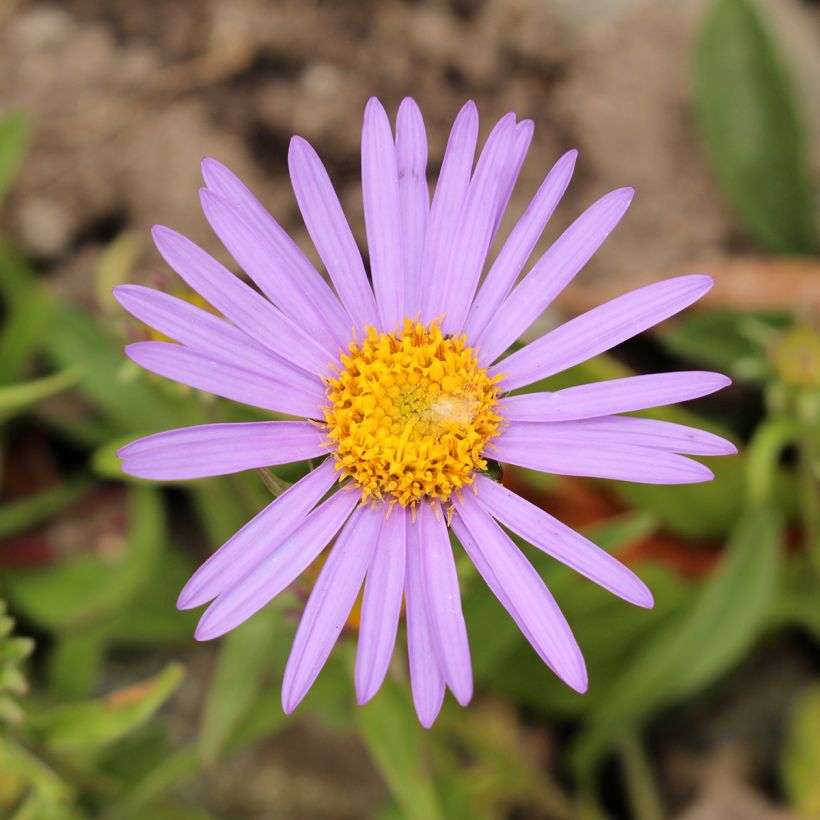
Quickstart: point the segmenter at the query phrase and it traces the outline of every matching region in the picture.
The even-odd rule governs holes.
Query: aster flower
[[[708,276],[683,276],[640,288],[576,317],[505,357],[505,353],[592,256],[624,214],[634,194],[629,187],[610,192],[576,219],[518,282],[519,276],[571,178],[577,152],[566,153],[553,167],[482,278],[489,252],[532,138],[533,123],[508,114],[495,125],[474,165],[479,120],[473,102],[464,105],[452,128],[432,202],[426,178],[427,146],[421,113],[411,98],[400,104],[394,137],[385,109],[373,98],[365,109],[362,140],[362,187],[370,269],[369,276],[327,172],[309,143],[295,136],[290,145],[289,166],[295,197],[332,287],[238,178],[212,158],[203,162],[202,208],[212,228],[258,290],[245,283],[189,240],[164,226],[152,231],[161,256],[221,317],[164,293],[137,286],[118,287],[115,296],[130,314],[178,343],[151,341],[129,345],[126,354],[145,369],[195,388],[296,419],[206,425],[162,432],[137,441],[120,450],[125,473],[157,480],[186,480],[311,459],[324,460],[252,519],[195,572],[178,597],[180,609],[208,604],[195,633],[200,641],[219,637],[243,622],[285,589],[332,543],[298,626],[282,684],[282,706],[290,714],[313,684],[364,586],[355,675],[358,702],[371,699],[385,678],[405,601],[411,687],[418,716],[426,727],[436,719],[447,687],[464,706],[473,689],[469,643],[461,606],[451,532],[546,665],[578,693],[587,690],[586,665],[569,626],[545,584],[504,528],[632,604],[651,608],[652,594],[637,576],[605,551],[488,476],[488,459],[557,474],[665,484],[709,481],[711,470],[686,456],[735,453],[731,443],[706,432],[673,423],[619,415],[710,394],[730,382],[717,372],[683,372],[637,376],[559,390],[515,395],[514,391],[597,355],[691,305],[712,286]]]

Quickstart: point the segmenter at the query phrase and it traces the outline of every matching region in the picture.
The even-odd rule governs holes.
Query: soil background
[[[308,138],[325,161],[359,240],[363,238],[358,152],[362,109],[369,96],[377,94],[393,115],[403,96],[414,96],[425,114],[430,148],[429,175],[436,176],[452,119],[467,98],[478,102],[483,135],[508,110],[536,121],[535,137],[509,209],[510,219],[519,215],[554,161],[570,147],[581,150],[575,179],[543,239],[545,245],[585,207],[612,188],[632,184],[638,192],[627,218],[580,277],[581,284],[616,280],[625,291],[633,278],[661,278],[676,269],[748,249],[721,195],[699,143],[691,106],[691,47],[704,4],[699,0],[417,0],[280,1],[246,0],[69,0],[0,3],[0,97],[3,109],[22,108],[33,118],[32,149],[0,223],[62,293],[80,302],[93,300],[93,272],[107,243],[128,230],[142,246],[133,279],[147,281],[166,273],[147,236],[150,225],[160,222],[182,231],[227,262],[198,208],[199,159],[213,155],[236,171],[316,262],[286,176],[288,140],[294,132]],[[191,797],[225,818],[358,818],[372,816],[386,794],[359,747],[318,728],[299,726],[252,753],[240,755],[194,785]],[[820,32],[820,8],[806,0],[761,3],[781,37],[801,85],[818,75],[816,40]],[[724,802],[742,813],[691,813],[687,817],[773,817],[754,797],[729,793]],[[206,676],[209,657],[201,654],[190,662]]]

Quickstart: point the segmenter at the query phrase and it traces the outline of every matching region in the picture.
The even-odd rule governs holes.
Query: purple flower
[[[610,192],[582,214],[517,283],[539,237],[569,183],[577,153],[571,150],[556,163],[484,275],[488,254],[532,137],[533,123],[507,114],[494,128],[473,167],[479,121],[474,103],[465,104],[453,125],[432,203],[427,192],[425,131],[419,107],[408,97],[399,108],[395,140],[383,106],[372,98],[365,109],[362,142],[363,201],[370,262],[369,276],[326,170],[304,139],[293,138],[288,156],[292,183],[304,221],[332,283],[332,288],[243,184],[226,168],[210,158],[203,162],[202,208],[213,229],[259,290],[251,288],[190,241],[166,227],[155,227],[153,237],[163,258],[224,319],[171,296],[142,287],[125,285],[114,292],[126,311],[180,344],[153,341],[129,345],[126,354],[145,369],[204,391],[280,414],[307,419],[207,425],[162,432],[122,448],[125,473],[155,480],[190,479],[309,459],[325,459],[243,527],[195,573],[179,595],[180,609],[210,604],[196,630],[198,640],[214,639],[242,623],[293,582],[330,542],[334,543],[306,605],[283,677],[282,704],[290,714],[318,676],[364,584],[355,684],[360,704],[372,698],[382,683],[392,654],[404,595],[412,691],[420,722],[433,724],[448,686],[462,706],[472,698],[472,671],[450,531],[544,662],[575,691],[588,688],[584,661],[572,632],[541,578],[501,526],[629,602],[651,608],[654,599],[642,581],[612,556],[486,475],[488,458],[545,472],[662,484],[697,482],[713,478],[709,469],[684,455],[721,455],[736,452],[731,442],[686,426],[617,414],[704,396],[729,384],[725,376],[704,371],[636,376],[545,393],[509,394],[607,350],[696,302],[713,284],[708,276],[683,276],[640,288],[585,313],[501,358],[591,257],[625,213],[634,193],[629,187]]]

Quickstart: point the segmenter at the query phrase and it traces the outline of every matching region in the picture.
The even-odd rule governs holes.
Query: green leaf
[[[28,497],[5,503],[0,510],[0,539],[4,539],[47,521],[70,506],[82,497],[91,486],[91,482],[84,477],[67,479],[52,487]]]
[[[801,817],[815,818],[820,816],[820,686],[815,685],[803,691],[794,706],[790,717],[781,765],[781,778],[790,805]]]
[[[677,356],[725,371],[736,372],[739,363],[760,358],[766,345],[761,345],[758,340],[764,333],[774,339],[778,333],[790,325],[790,318],[780,313],[758,313],[727,311],[706,311],[687,314],[658,332],[663,345]]]
[[[657,710],[689,696],[711,684],[743,658],[767,623],[777,587],[781,533],[780,518],[774,510],[761,505],[741,517],[727,546],[723,562],[706,584],[691,609],[655,637],[613,684],[578,742],[573,756],[576,768],[586,770],[621,736]]]
[[[27,409],[38,402],[64,390],[78,383],[81,377],[82,372],[79,367],[72,367],[60,372],[44,377],[26,382],[4,386],[0,387],[0,422]]]
[[[182,681],[184,670],[180,664],[172,663],[155,676],[141,683],[116,691],[103,699],[58,705],[42,713],[29,716],[28,725],[41,743],[56,751],[63,752],[85,751],[102,747],[121,739],[147,722],[170,697]]]
[[[0,384],[7,384],[19,379],[29,359],[42,345],[47,332],[52,303],[46,294],[45,288],[37,284],[24,287],[16,300],[6,306],[6,314],[0,334]],[[15,260],[11,259],[9,263],[14,264]]]
[[[79,629],[110,616],[136,595],[151,576],[166,542],[164,514],[159,495],[149,487],[134,487],[129,492],[127,537],[123,549],[114,559],[90,554],[80,554],[54,566],[6,572],[4,579],[9,598],[18,610],[39,625],[57,632]]]
[[[264,675],[270,665],[270,647],[275,632],[282,618],[279,606],[268,606],[226,636],[221,645],[219,659],[212,682],[209,688],[198,740],[198,749],[203,761],[209,763],[215,761],[221,754],[239,721],[252,703],[261,688]]]
[[[707,14],[697,41],[695,57],[695,103],[703,137],[719,177],[741,223],[764,248],[770,251],[789,253],[810,252],[817,248],[810,178],[808,173],[803,129],[786,72],[754,4],[746,0],[716,0]]]
[[[123,378],[123,365],[126,360],[119,345],[98,327],[93,318],[76,306],[60,304],[54,314],[45,343],[46,354],[59,367],[66,367],[80,363],[84,372],[78,388],[100,411],[113,427],[117,434],[124,435],[141,430],[158,430],[198,423],[204,421],[199,407],[188,402],[174,401],[162,394],[142,377],[127,380]]]
[[[8,114],[0,121],[0,202],[4,199],[9,189],[24,156],[29,132],[29,121],[27,116],[20,112]]]
[[[372,759],[402,810],[401,816],[407,820],[443,820],[444,814],[423,759],[423,739],[428,735],[418,722],[409,697],[404,689],[388,680],[373,700],[356,712],[356,721],[360,735]]]

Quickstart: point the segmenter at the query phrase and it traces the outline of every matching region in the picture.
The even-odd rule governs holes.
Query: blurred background
[[[820,817],[820,277],[817,180],[820,176],[820,5],[812,0],[587,0],[369,0],[269,2],[262,0],[6,0],[0,6],[0,600],[0,817],[18,820],[179,820],[531,818],[732,820]],[[716,288],[684,316],[542,385],[541,389],[664,369],[719,369],[733,376],[734,386],[711,398],[651,414],[720,431],[740,444],[741,455],[711,464],[718,477],[711,485],[656,487],[541,477],[506,468],[503,480],[623,559],[652,586],[654,611],[636,610],[528,549],[572,624],[589,665],[590,692],[581,697],[562,686],[538,659],[468,565],[461,576],[478,693],[466,711],[449,700],[431,732],[419,727],[411,706],[402,636],[384,691],[364,709],[355,708],[351,681],[356,625],[354,616],[312,692],[292,718],[282,716],[278,688],[297,617],[314,574],[221,641],[200,646],[191,638],[197,614],[176,612],[175,595],[193,569],[278,490],[256,473],[164,487],[124,479],[113,455],[120,444],[149,432],[206,421],[255,419],[254,412],[150,376],[126,361],[121,347],[149,334],[120,310],[109,293],[121,281],[147,283],[190,298],[150,246],[148,230],[157,221],[182,231],[228,263],[198,208],[201,156],[213,155],[237,171],[316,262],[287,180],[286,145],[294,132],[311,140],[327,164],[358,237],[363,239],[358,151],[362,106],[375,93],[393,114],[403,96],[414,95],[427,118],[431,175],[436,174],[452,119],[468,97],[478,102],[483,134],[509,109],[536,122],[536,135],[508,213],[518,216],[552,163],[569,148],[581,149],[575,179],[543,238],[545,246],[586,206],[611,188],[633,184],[638,194],[626,218],[589,266],[544,317],[541,329],[649,281],[688,272],[712,273]]]

